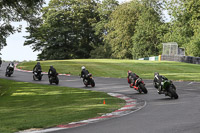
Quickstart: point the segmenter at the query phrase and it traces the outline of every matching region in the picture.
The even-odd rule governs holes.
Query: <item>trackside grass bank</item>
[[[17,131],[22,130],[33,128],[42,128],[55,126],[61,124],[66,124],[70,122],[82,120],[95,117],[100,116],[105,113],[111,112],[123,106],[124,106],[125,102],[123,100],[110,96],[105,93],[72,88],[54,86],[33,84],[32,83],[11,81],[11,80],[0,79],[0,133],[12,133]],[[105,98],[106,104],[102,104]]]
[[[200,65],[196,64],[183,63],[179,62],[161,61],[162,62],[154,61],[149,61],[129,60],[107,59],[76,59],[74,60],[56,60],[42,61],[40,62],[44,71],[48,71],[50,65],[52,65],[56,68],[59,73],[63,73],[75,75],[79,75],[81,70],[81,66],[85,66],[94,76],[103,77],[108,77],[123,78],[127,76],[127,70],[131,70],[136,73],[142,78],[147,79],[153,79],[154,73],[154,72],[158,72],[172,80],[196,81],[200,81]],[[35,62],[23,62],[18,65],[18,68],[21,68],[27,70],[32,70],[34,65],[37,63]]]

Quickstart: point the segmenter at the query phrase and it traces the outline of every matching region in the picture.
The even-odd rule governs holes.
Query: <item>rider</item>
[[[10,62],[8,65],[6,70],[9,71],[14,71],[14,62]]]
[[[158,93],[161,94],[162,92],[162,85],[165,80],[169,80],[164,76],[158,74],[160,73],[156,72],[154,74],[154,79],[153,84],[154,82],[154,87],[158,89]]]
[[[41,72],[42,69],[40,63],[41,62],[36,62],[38,63],[34,66],[33,70],[33,74],[35,72],[38,74],[39,69]]]
[[[50,66],[50,68],[48,72],[48,76],[51,77],[49,76],[55,77],[57,74],[56,69],[52,66]]]
[[[127,77],[128,83],[129,83],[131,88],[135,85],[135,81],[140,77],[134,73],[133,72],[129,70],[127,74],[128,76]]]
[[[87,71],[84,65],[83,67],[82,65],[81,70],[82,68],[81,75],[82,79],[83,77],[83,82],[87,77],[87,76],[89,73],[88,69]]]

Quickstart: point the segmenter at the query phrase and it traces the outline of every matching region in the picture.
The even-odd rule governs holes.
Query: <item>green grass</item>
[[[104,113],[111,112],[123,106],[124,105],[124,101],[120,99],[109,96],[105,93],[79,89],[63,87],[44,85],[35,84],[24,82],[18,82],[4,79],[0,79],[0,133],[12,133],[17,131],[22,130],[33,128],[42,128],[55,126],[61,124],[66,124],[70,122],[82,120],[102,115]],[[106,104],[102,104],[105,98]]]
[[[172,80],[196,81],[200,81],[200,65],[194,64],[176,62],[164,61],[159,62],[157,61],[149,61],[129,60],[107,59],[78,59],[74,60],[57,60],[41,61],[41,66],[42,64],[43,71],[48,71],[50,65],[52,65],[56,68],[59,73],[64,73],[68,74],[69,73],[73,75],[79,75],[81,70],[81,66],[86,66],[86,67],[94,76],[103,77],[108,77],[123,78],[127,76],[127,70],[131,70],[136,73],[141,77],[145,79],[153,79],[154,73],[154,72],[158,72]],[[25,62],[20,64],[19,63],[18,68],[22,68],[28,70],[32,70],[34,65],[37,63],[35,62]]]

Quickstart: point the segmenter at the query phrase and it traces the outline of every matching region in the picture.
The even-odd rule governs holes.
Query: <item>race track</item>
[[[107,78],[103,78],[95,77],[96,86],[95,88],[87,87],[89,88],[84,87],[81,79],[77,76],[59,76],[60,81],[59,86],[64,86],[77,88],[88,89],[99,91],[120,93],[132,98],[138,99],[139,104],[144,104],[144,100],[147,103],[145,107],[138,111],[122,117],[114,118],[107,120],[89,124],[87,125],[74,128],[57,131],[54,133],[200,133],[200,83],[194,82],[174,82],[179,96],[179,100],[173,100],[163,95],[159,95],[154,87],[153,88],[152,80],[145,80],[146,86],[148,90],[148,94],[139,94],[134,90],[129,87],[126,79]],[[19,81],[31,82],[34,83],[49,84],[47,77],[47,75],[44,75],[42,81],[33,81],[32,77],[32,73],[15,71],[12,77],[5,77],[6,63],[4,63],[0,70],[0,77],[3,78]]]

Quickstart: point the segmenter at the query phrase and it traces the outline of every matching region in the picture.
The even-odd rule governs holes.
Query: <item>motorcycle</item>
[[[39,80],[40,81],[41,80],[43,75],[41,70],[36,71],[38,72],[34,71],[33,74],[33,80]]]
[[[13,73],[14,71],[14,67],[12,66],[8,67],[7,67],[5,75],[6,76],[10,77]]]
[[[86,77],[83,81],[84,84],[87,88],[88,85],[92,85],[90,86],[95,87],[95,83],[91,73],[90,72],[87,76],[86,74]]]
[[[130,84],[130,88],[133,88],[140,93],[144,92],[142,93],[147,94],[148,92],[145,86],[145,85],[144,81],[140,78],[139,77],[136,81],[135,79],[135,84],[133,85],[134,84]]]
[[[55,76],[51,75],[48,75],[49,79],[49,83],[51,84],[54,83],[57,85],[59,84],[59,81],[58,74],[54,75]]]
[[[161,94],[165,94],[165,96],[168,96],[173,99],[174,97],[174,99],[178,99],[178,94],[176,92],[176,88],[172,81],[170,80],[163,80],[165,81],[161,82],[161,88],[162,88],[160,92],[158,93]],[[158,90],[159,83],[155,82],[154,81],[154,85]]]

